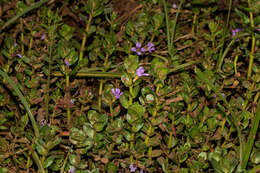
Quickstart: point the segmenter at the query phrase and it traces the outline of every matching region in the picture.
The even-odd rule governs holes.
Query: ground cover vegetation
[[[0,172],[43,173],[51,172],[70,173],[96,173],[100,172],[117,173],[137,172],[158,173],[199,173],[203,172],[230,173],[235,172],[254,173],[260,170],[260,135],[259,131],[260,111],[259,97],[260,93],[260,1],[256,0],[103,0],[22,0],[0,0],[0,161]]]

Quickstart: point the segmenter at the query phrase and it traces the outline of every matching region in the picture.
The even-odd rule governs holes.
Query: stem
[[[237,75],[237,67],[238,55],[236,55],[234,61],[234,67],[235,75]]]
[[[167,152],[166,150],[167,155],[166,160],[166,165],[168,169],[168,161],[169,159],[168,154],[170,153],[170,149],[172,145],[173,137],[173,131],[171,130],[169,137],[169,138],[167,146]],[[174,126],[175,118],[173,113],[172,122],[171,121],[172,128]]]
[[[132,151],[134,147],[134,142],[135,132],[134,134],[133,130],[132,131],[130,141],[130,154],[131,152],[130,157],[130,163],[133,163],[133,156]],[[133,94],[133,86],[132,84],[129,88],[130,95],[129,100],[129,105],[131,105],[133,101],[133,96],[132,98]],[[133,129],[133,127],[131,128]]]
[[[99,89],[98,103],[98,111],[101,112],[102,99],[102,95],[103,87],[104,80],[101,79]]]
[[[71,114],[70,107],[68,107],[67,110],[67,119],[68,119],[67,123],[68,127],[70,127],[71,121]],[[70,82],[69,81],[69,76],[70,75],[66,74],[66,89],[68,93],[70,92],[69,87]]]
[[[154,127],[153,126],[156,119],[155,119],[157,115],[158,107],[158,100],[156,97],[156,101],[155,105],[156,104],[153,110],[152,115],[151,123],[149,128],[147,132],[147,135],[145,141],[146,146],[148,146],[150,136],[153,132],[154,131]],[[149,146],[148,152],[148,156],[151,161],[152,158],[152,146]],[[158,85],[157,84],[156,93],[156,95],[159,91],[160,86]]]
[[[255,37],[253,33],[252,36],[252,44],[251,49],[249,62],[248,71],[247,79],[250,79],[252,72],[252,67],[254,59],[255,42]],[[254,27],[254,21],[253,14],[250,10],[249,14],[250,16],[250,24],[253,29]],[[252,8],[251,1],[252,0],[248,0],[248,4],[249,8]]]
[[[250,79],[252,73],[252,69],[254,58],[255,43],[255,37],[256,36],[252,35],[252,44],[251,49],[249,62],[248,71],[247,79]]]
[[[41,173],[45,173],[42,163],[39,158],[39,157],[35,151],[32,151],[32,155],[33,159],[38,167]]]
[[[195,26],[197,22],[196,23],[197,19],[197,14],[195,13],[193,17],[192,29],[192,33],[194,36],[195,32],[194,29],[195,31]]]
[[[247,94],[246,99],[243,106],[243,110],[245,110],[247,106],[250,99],[251,99],[252,93],[255,87],[257,79],[259,78],[259,73],[257,73],[253,82]]]
[[[88,23],[86,25],[85,31],[83,35],[83,38],[82,43],[80,49],[79,63],[80,62],[81,62],[83,58],[85,45],[86,43],[87,35],[89,31],[89,27],[91,23],[93,16],[92,17],[93,13],[93,7],[91,13],[89,16]]]
[[[110,102],[110,110],[111,118],[111,122],[113,122],[113,111],[112,102]]]
[[[133,101],[133,96],[132,98],[133,94],[133,86],[132,84],[129,88],[130,95],[129,100],[129,105],[131,105]]]
[[[46,89],[45,102],[46,116],[46,120],[49,121],[49,101],[50,85],[51,77],[52,61],[52,44],[53,46],[52,42],[49,48],[49,63],[48,70],[49,74],[48,72],[47,84]]]

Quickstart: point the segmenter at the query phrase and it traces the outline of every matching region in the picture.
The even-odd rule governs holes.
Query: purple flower
[[[70,65],[69,61],[66,59],[64,61],[67,67],[71,66]]]
[[[16,56],[19,56],[17,57],[22,58],[22,55],[20,54],[16,54]]]
[[[41,127],[42,127],[46,125],[47,124],[47,120],[43,119],[42,121],[41,119],[40,126]]]
[[[174,2],[172,6],[173,9],[177,9],[177,6]]]
[[[16,41],[15,43],[14,41],[14,47],[18,46],[17,45]]]
[[[70,166],[70,170],[69,168],[68,173],[75,173],[76,169],[76,168],[72,166],[71,168]]]
[[[136,74],[138,77],[145,76],[149,76],[149,74],[148,73],[144,73],[145,70],[144,67],[140,66],[142,67],[140,67],[136,70]]]
[[[139,42],[137,42],[136,45],[136,47],[132,47],[131,50],[132,52],[136,52],[138,56],[139,54],[139,57],[142,53],[143,52],[147,51],[146,50],[145,48],[141,47],[141,43]]]
[[[148,52],[150,53],[155,50],[154,45],[153,43],[149,42],[147,45]]]
[[[71,105],[74,105],[74,101],[75,100],[71,99],[70,100]]]
[[[131,163],[129,167],[130,171],[131,172],[135,172],[137,168],[137,167],[132,164]]]
[[[136,43],[136,48],[141,48],[141,43],[139,42]]]
[[[44,34],[41,36],[41,40],[44,40],[45,38],[45,34]]]
[[[140,173],[143,173],[143,170],[141,168]]]
[[[235,29],[231,31],[232,35],[233,38],[238,32],[242,31],[242,29],[240,28],[236,28],[238,29]]]
[[[123,93],[124,92],[121,92],[119,88],[113,88],[112,90],[111,88],[112,94],[116,97],[114,98],[119,99],[120,97]]]

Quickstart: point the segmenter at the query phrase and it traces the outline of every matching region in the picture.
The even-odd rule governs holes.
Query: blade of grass
[[[20,99],[28,114],[32,124],[36,138],[39,137],[39,130],[36,122],[27,102],[25,98],[17,86],[5,72],[0,69],[0,74],[3,78],[7,79],[6,80],[14,90]],[[45,172],[42,164],[36,152],[34,151],[32,151],[32,156],[38,167],[41,173],[43,173]]]
[[[28,7],[25,9],[23,11],[12,18],[5,23],[0,30],[1,33],[6,27],[7,27],[13,23],[22,16],[34,9],[38,8],[45,3],[49,1],[47,0],[44,0],[37,2],[32,5],[33,6]]]
[[[255,117],[254,119],[252,129],[251,127],[250,132],[248,137],[248,141],[246,145],[247,147],[245,148],[243,160],[241,166],[242,169],[245,169],[246,167],[251,153],[255,139],[256,134],[259,127],[260,117],[260,102],[258,102],[258,105],[256,111]],[[257,100],[256,98],[255,103],[257,103],[258,98]],[[260,93],[259,91],[258,95],[259,97],[259,93]]]
[[[172,56],[171,51],[173,46],[173,42],[175,34],[176,27],[177,21],[180,11],[182,5],[184,1],[184,0],[181,1],[178,7],[178,9],[175,17],[174,22],[173,28],[172,35],[170,33],[169,18],[168,14],[168,10],[167,5],[165,0],[163,0],[164,10],[166,22],[166,26],[167,38],[168,54],[171,56]]]
[[[37,124],[31,111],[29,107],[29,105],[25,98],[17,86],[5,72],[0,69],[0,75],[7,80],[7,81],[14,90],[20,99],[28,114],[30,118],[34,132],[36,137],[39,137],[39,130]]]
[[[181,0],[181,1],[178,7],[176,15],[174,21],[173,29],[170,42],[170,49],[172,49],[173,45],[173,41],[175,37],[175,34],[177,22],[180,11],[181,8],[184,1],[185,0]]]
[[[168,13],[166,1],[164,0],[163,1],[164,9],[166,22],[166,26],[167,38],[168,52],[168,54],[172,54],[170,53],[171,47],[170,48],[171,45],[170,40],[169,21]]]

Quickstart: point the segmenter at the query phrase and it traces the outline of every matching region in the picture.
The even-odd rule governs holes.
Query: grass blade
[[[49,1],[47,0],[43,0],[35,3],[31,6],[27,8],[22,12],[18,14],[11,19],[6,22],[2,27],[0,30],[0,32],[2,31],[11,24],[13,23],[22,16],[34,9],[38,8],[43,4]]]
[[[255,116],[252,128],[250,129],[250,133],[248,137],[248,141],[246,145],[247,147],[245,148],[244,155],[241,167],[243,169],[247,168],[246,167],[251,153],[255,139],[256,134],[259,127],[260,117],[260,102],[258,102],[258,106],[257,107]]]
[[[6,73],[0,69],[0,75],[7,80],[7,81],[14,90],[20,99],[28,114],[30,118],[34,132],[36,137],[39,137],[39,130],[37,124],[31,111],[29,107],[29,105],[25,98],[17,86]]]

